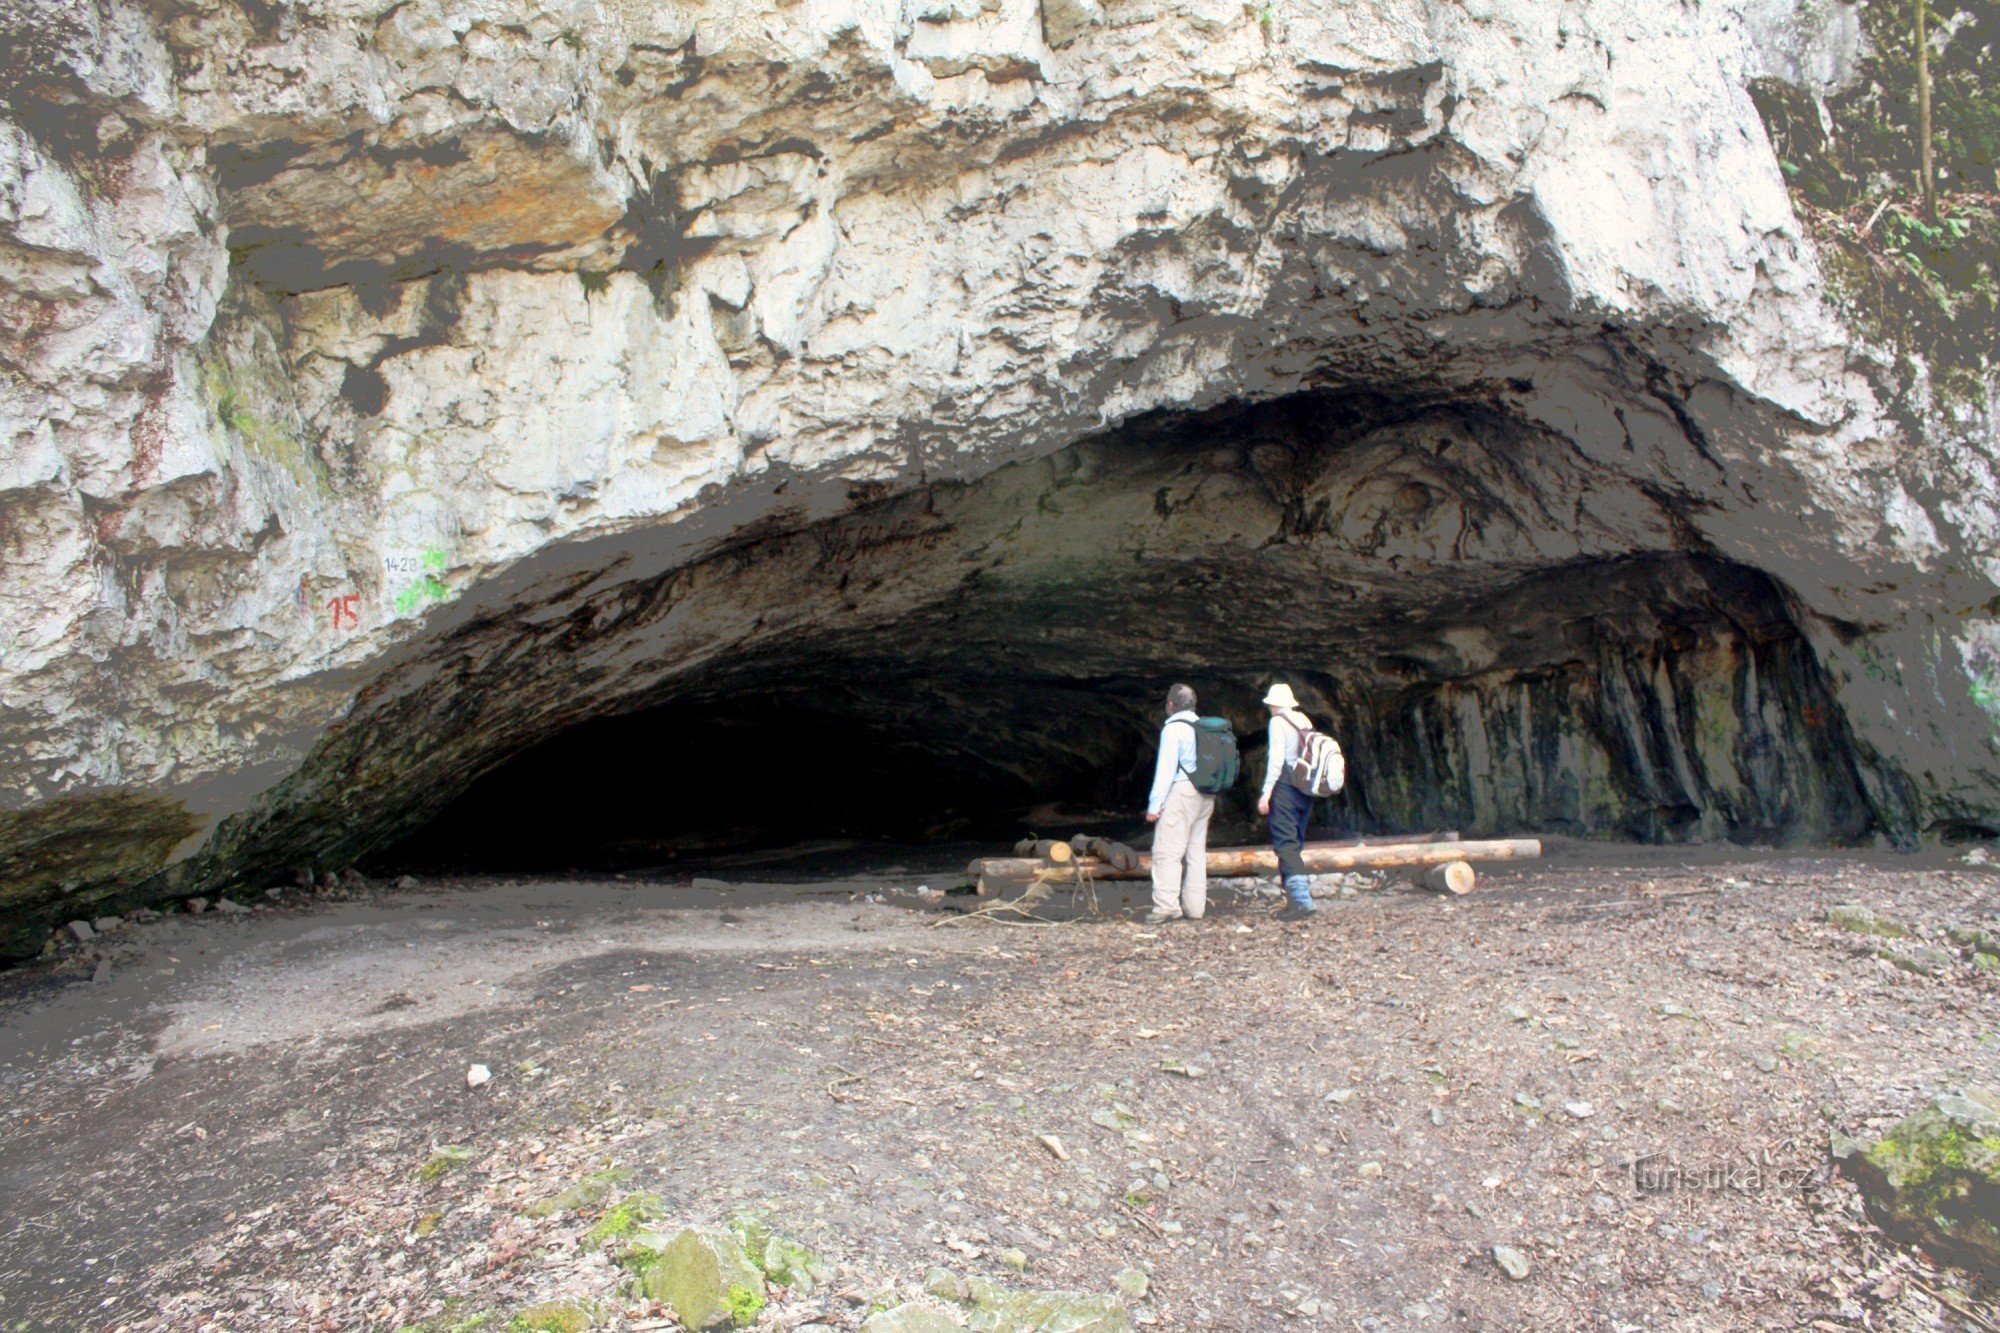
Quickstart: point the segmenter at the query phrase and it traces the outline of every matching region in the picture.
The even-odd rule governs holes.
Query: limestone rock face
[[[1838,81],[1854,36],[1773,0],[1693,7],[1632,0],[1221,4],[1205,0],[670,5],[653,0],[4,0],[11,68],[0,130],[0,948],[19,953],[90,904],[155,897],[376,850],[519,747],[589,718],[723,687],[733,670],[807,670],[832,631],[937,659],[961,600],[993,650],[1054,689],[1173,669],[1310,672],[1376,756],[1381,820],[1455,811],[1673,838],[1785,829],[1838,837],[2000,827],[1991,706],[2000,706],[2000,502],[1992,407],[1932,408],[1831,312],[1744,83],[1755,74]],[[991,509],[1063,490],[1104,504],[1062,520],[1082,564],[1012,581],[968,534],[1006,538]],[[1311,594],[1284,633],[1237,661],[1229,591],[1248,578]],[[1030,652],[1060,593],[1092,605],[1093,669]],[[1163,644],[1150,597],[1201,600],[1208,631]],[[1608,597],[1670,608],[1599,633]]]

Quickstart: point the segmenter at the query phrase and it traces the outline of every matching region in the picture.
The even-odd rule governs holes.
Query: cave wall
[[[1057,651],[1098,662],[1086,621],[1142,594],[1195,603],[1187,640],[1115,669],[1278,670],[1393,621],[1413,580],[1458,598],[1558,563],[1668,550],[1760,571],[1778,590],[1828,692],[1873,824],[1903,839],[1940,824],[2000,826],[1991,708],[2000,707],[1993,404],[1941,414],[1830,307],[1745,85],[1795,56],[1802,8],[1512,1],[1226,7],[1199,0],[1004,0],[992,9],[877,3],[684,7],[635,0],[15,1],[0,8],[10,74],[0,90],[0,528],[10,576],[0,583],[0,909],[26,938],[61,911],[260,872],[279,856],[335,860],[378,841],[521,746],[768,651],[785,630],[951,623],[928,528],[904,508],[1032,458],[1089,459],[1070,446],[1161,413],[1334,401],[1347,425],[1314,445],[1278,411],[1202,485],[1273,508],[1254,558],[1174,561],[1184,530],[1136,532],[1150,505],[1186,511],[1190,496],[1102,498],[1075,475],[1045,501],[1082,506],[1042,539],[1076,558],[1035,591],[1077,609],[1026,653],[996,608],[984,657],[1022,669]],[[1293,547],[1351,550],[1305,647],[1218,637],[1227,593],[1290,594]],[[1504,440],[1471,475],[1446,450],[1380,437],[1372,466],[1330,488],[1319,450],[1442,407],[1464,434]],[[1759,796],[1699,832],[1752,826],[1790,801],[1848,829],[1831,790]],[[876,593],[821,589],[799,555],[869,564]],[[1688,775],[1657,790],[1662,809],[1715,806],[1735,781]],[[124,809],[128,836],[75,845],[58,831]],[[711,595],[752,552],[769,590]],[[1105,524],[1115,559],[1072,546]],[[1157,557],[1174,577],[1126,586]],[[1141,434],[1179,460],[1182,436]]]
[[[1286,677],[1353,748],[1353,789],[1331,814],[1363,831],[1527,828],[1661,839],[1849,840],[1895,829],[1899,810],[1871,803],[1835,699],[1784,590],[1764,575],[1682,546],[1672,507],[1492,405],[1324,395],[1140,423],[967,483],[942,483],[641,580],[623,574],[644,552],[626,540],[577,547],[531,586],[494,590],[491,609],[383,677],[300,770],[171,874],[177,887],[347,863],[391,850],[482,775],[594,718],[665,710],[679,719],[757,720],[772,744],[796,724],[877,733],[884,798],[942,774],[937,819],[972,800],[1016,820],[1057,799],[1134,812],[1142,800],[1160,696],[1168,679],[1185,678],[1246,737],[1248,765],[1259,772],[1263,686]],[[779,783],[768,812],[714,809],[718,824],[806,828],[814,794]],[[656,780],[661,803],[735,770],[695,760]],[[603,754],[599,783],[648,771],[638,734],[632,755]],[[1222,818],[1247,827],[1247,789]]]

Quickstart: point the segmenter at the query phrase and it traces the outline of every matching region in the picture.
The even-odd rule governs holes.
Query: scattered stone
[[[1122,1103],[1115,1102],[1110,1105],[1096,1108],[1089,1117],[1092,1123],[1104,1128],[1121,1132],[1138,1124],[1138,1116]]]
[[[1518,1092],[1513,1095],[1514,1104],[1524,1109],[1532,1111],[1540,1110],[1542,1105],[1537,1098],[1526,1092]]]
[[[341,872],[340,883],[349,889],[365,889],[369,887],[369,882],[366,876],[355,867],[349,867]]]
[[[961,1326],[937,1311],[918,1302],[910,1301],[872,1315],[861,1324],[861,1333],[961,1333]]]
[[[198,896],[187,899],[186,910],[191,914],[200,914],[209,910],[211,904],[207,898]]]
[[[751,1326],[768,1300],[764,1274],[751,1260],[735,1236],[723,1229],[687,1227],[667,1238],[652,1232],[638,1240],[626,1258],[639,1269],[639,1286],[646,1297],[669,1304],[685,1328],[695,1330]]]
[[[1935,976],[1956,961],[1956,955],[1946,950],[1929,946],[1916,949],[1912,954],[1901,954],[1883,950],[1880,955],[1898,969],[1915,975],[1926,976]]]
[[[1592,1117],[1596,1113],[1593,1104],[1587,1101],[1572,1101],[1564,1103],[1564,1111],[1573,1118],[1580,1120]]]
[[[95,965],[91,979],[93,983],[101,983],[108,982],[112,974],[112,964],[110,959],[100,959]]]
[[[1060,1291],[1022,1292],[1004,1290],[983,1277],[973,1276],[966,1279],[968,1299],[974,1310],[970,1324],[987,1333],[1096,1333],[1130,1333],[1131,1318],[1117,1296]]]
[[[519,1333],[585,1333],[599,1322],[603,1312],[594,1301],[550,1301],[528,1307],[517,1312],[506,1327]]]
[[[615,1167],[594,1173],[553,1196],[537,1201],[523,1210],[526,1216],[540,1218],[577,1211],[600,1204],[616,1189],[629,1181],[635,1174],[631,1168]],[[485,1066],[473,1066],[479,1070]]]
[[[1870,934],[1891,938],[1901,938],[1909,933],[1906,927],[1861,905],[1848,904],[1831,907],[1827,911],[1828,925],[1855,933]]]
[[[108,915],[96,918],[91,923],[96,932],[102,934],[112,932],[122,928],[125,923],[122,917],[113,915]]]
[[[1870,1219],[1896,1240],[1920,1246],[1937,1260],[1975,1270],[1990,1280],[2000,1280],[2000,1094],[1983,1088],[1937,1097],[1930,1106],[1900,1121],[1878,1140],[1866,1142],[1835,1134],[1831,1147],[1832,1160],[1859,1186]]]
[[[1778,1060],[1773,1055],[1761,1055],[1755,1058],[1755,1065],[1761,1072],[1768,1073],[1775,1072],[1778,1067]]]
[[[1988,850],[1984,847],[1975,846],[1966,852],[1960,859],[1966,865],[1979,866],[1988,864],[1991,858]]]
[[[459,1145],[446,1144],[435,1146],[432,1157],[418,1171],[419,1179],[425,1183],[434,1183],[450,1172],[463,1166],[472,1160],[472,1149]]]
[[[997,1256],[1002,1264],[1016,1272],[1025,1274],[1030,1265],[1029,1257],[1024,1250],[1014,1247],[1009,1247],[1001,1250]]]
[[[806,1295],[832,1278],[833,1268],[804,1244],[773,1229],[768,1214],[754,1209],[737,1212],[729,1219],[728,1226],[750,1259],[772,1282]]]
[[[264,897],[273,901],[281,900],[286,890],[282,887],[274,886],[265,889],[263,892]]]
[[[949,1269],[934,1266],[926,1275],[924,1289],[927,1294],[949,1301],[964,1302],[970,1300],[970,1293],[964,1280]]]
[[[1345,1105],[1353,1101],[1357,1094],[1353,1088],[1343,1088],[1331,1091],[1325,1095],[1324,1101],[1337,1105]]]
[[[1532,1265],[1526,1253],[1517,1248],[1503,1244],[1495,1244],[1492,1249],[1492,1257],[1508,1278],[1517,1281],[1525,1280],[1532,1270]]]
[[[477,1088],[489,1082],[492,1077],[491,1071],[486,1065],[476,1063],[469,1066],[466,1076],[466,1083],[469,1088]]]
[[[1050,1134],[1042,1134],[1037,1136],[1040,1143],[1059,1161],[1069,1161],[1069,1156],[1062,1142],[1057,1136]]]
[[[1503,1016],[1513,1022],[1526,1024],[1533,1022],[1533,1015],[1527,1008],[1518,1004],[1510,1004],[1503,1009]]]
[[[399,877],[396,882],[396,888],[403,891],[413,890],[419,887],[419,882],[414,876],[406,874]]]
[[[1371,1160],[1362,1162],[1357,1168],[1356,1174],[1360,1177],[1369,1179],[1380,1178],[1384,1173],[1384,1166],[1378,1161]]]
[[[1121,1296],[1129,1300],[1137,1301],[1146,1299],[1150,1288],[1150,1279],[1146,1272],[1136,1267],[1128,1267],[1121,1270],[1113,1279],[1114,1289]]]
[[[1962,947],[1977,952],[2000,954],[2000,941],[1987,931],[1975,928],[1953,926],[1946,929],[1947,937]]]
[[[331,871],[327,871],[320,877],[319,887],[326,890],[338,889],[339,885],[338,877]]]
[[[223,897],[217,899],[212,906],[214,911],[224,914],[246,914],[249,909],[229,898]]]
[[[67,923],[66,928],[78,942],[85,942],[95,937],[96,932],[89,922],[79,919]]]

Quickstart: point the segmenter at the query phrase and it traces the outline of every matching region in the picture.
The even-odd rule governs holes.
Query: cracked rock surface
[[[1992,405],[1890,413],[1897,368],[1830,310],[1745,84],[1753,75],[1842,68],[1841,34],[1774,0],[1687,9],[1637,1],[1235,5],[1202,0],[676,6],[630,0],[4,1],[11,69],[0,117],[0,890],[0,948],[22,953],[72,915],[378,850],[517,749],[596,716],[738,690],[751,662],[808,682],[873,659],[990,673],[966,740],[1034,783],[1123,754],[1106,688],[1186,669],[1251,689],[1259,672],[1294,672],[1378,762],[1360,814],[1384,826],[1432,818],[1668,837],[1857,837],[2000,828],[1991,719],[2000,654]],[[1020,714],[1054,688],[1089,722],[1045,743]]]

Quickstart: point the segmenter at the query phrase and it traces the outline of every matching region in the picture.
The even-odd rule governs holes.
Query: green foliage
[[[1988,667],[1972,678],[1969,687],[1971,698],[1982,710],[1995,717],[2000,719],[2000,668]]]
[[[1915,33],[1917,0],[1865,0],[1858,10],[1872,48],[1852,87],[1824,98],[1774,80],[1760,80],[1751,88],[1799,210],[1824,250],[1832,292],[1853,319],[1877,340],[1930,366],[1934,387],[1948,397],[1975,397],[1992,356],[1996,321],[2000,321],[2000,219],[1995,219],[2000,183],[2000,6],[1961,0],[1928,0],[1934,148],[1940,199],[1935,223],[1924,218],[1918,206],[1921,154]]]
[[[1810,93],[1768,79],[1752,88],[1783,161],[1797,169],[1788,172],[1813,206],[1838,211],[1894,191],[1914,190],[1920,162],[1915,0],[1866,0],[1859,10],[1873,53],[1861,63],[1854,86],[1825,98],[1823,109]],[[2000,8],[1967,0],[1926,0],[1929,8],[1934,153],[1942,189],[1954,191],[1993,191],[2000,181]]]

